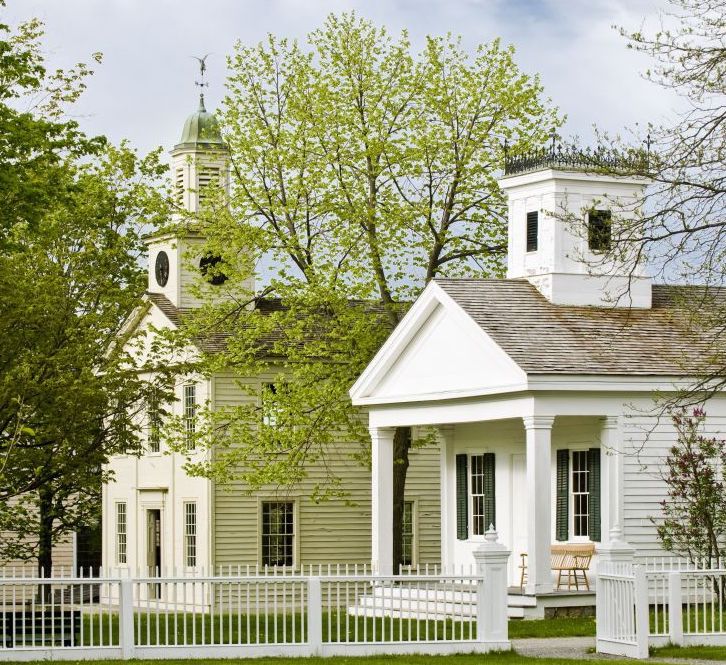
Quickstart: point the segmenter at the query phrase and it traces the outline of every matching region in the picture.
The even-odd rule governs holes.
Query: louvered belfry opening
[[[538,250],[538,211],[532,211],[527,213],[526,220],[526,248],[527,252],[533,252]]]

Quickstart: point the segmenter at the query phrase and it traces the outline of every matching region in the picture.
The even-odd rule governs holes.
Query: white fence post
[[[639,565],[634,567],[635,615],[636,642],[637,644],[635,658],[648,658],[649,638],[649,607],[648,586],[645,567]]]
[[[133,581],[129,578],[124,578],[119,581],[119,643],[122,659],[130,659],[134,658],[135,647],[134,626],[133,587]]]
[[[307,616],[308,630],[308,642],[310,649],[309,655],[316,656],[321,655],[322,649],[322,605],[321,582],[320,577],[310,577],[308,580]]]
[[[477,566],[477,574],[485,579],[477,581],[477,642],[498,642],[502,648],[509,648],[508,629],[507,567],[510,551],[502,544],[498,542],[498,534],[491,525],[485,536],[485,541],[473,553]]]
[[[669,573],[668,577],[669,585],[669,594],[668,598],[669,610],[669,637],[672,644],[679,646],[683,644],[683,599],[681,579],[681,573],[677,571]]]

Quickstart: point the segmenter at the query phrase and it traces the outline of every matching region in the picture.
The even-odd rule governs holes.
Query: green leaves
[[[208,445],[214,446],[214,460],[193,470],[220,480],[242,474],[251,489],[263,483],[297,483],[311,468],[322,469],[334,494],[343,491],[328,460],[341,450],[358,461],[367,459],[368,437],[363,415],[351,406],[347,391],[430,278],[446,275],[500,276],[507,242],[505,204],[496,182],[504,139],[518,149],[540,144],[559,118],[543,97],[539,81],[518,71],[512,50],[493,41],[469,55],[452,36],[429,38],[422,52],[414,52],[405,31],[396,36],[351,12],[331,16],[308,37],[306,46],[273,36],[255,47],[238,44],[229,60],[230,74],[221,118],[233,165],[230,211],[217,208],[197,220],[208,239],[209,250],[223,259],[225,274],[232,276],[208,303],[187,320],[186,335],[224,334],[226,350],[205,359],[209,371],[233,370],[250,401],[214,415]],[[273,433],[259,427],[259,377],[284,379],[286,390],[275,397],[285,417]],[[251,308],[247,280],[252,272],[266,289]]]
[[[145,287],[145,274],[137,259],[143,254],[142,230],[163,221],[168,211],[156,187],[166,168],[158,162],[158,151],[142,159],[125,145],[110,147],[103,137],[88,138],[63,114],[81,93],[91,69],[82,64],[66,71],[47,73],[41,53],[42,24],[32,21],[14,31],[0,24],[0,335],[4,341],[0,348],[0,527],[5,533],[0,556],[50,556],[52,542],[99,516],[101,483],[110,479],[103,467],[111,454],[140,451],[139,416],[152,387],[142,381],[121,345],[114,344]]]

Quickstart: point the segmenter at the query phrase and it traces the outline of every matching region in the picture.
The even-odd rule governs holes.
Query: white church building
[[[436,426],[440,432],[441,552],[444,565],[469,564],[489,525],[494,525],[501,541],[510,549],[510,584],[519,586],[521,553],[527,553],[526,596],[552,595],[551,545],[558,543],[594,543],[597,548],[634,548],[639,557],[662,555],[655,526],[665,492],[661,470],[676,436],[668,415],[659,416],[654,396],[671,397],[678,388],[691,384],[707,356],[706,341],[688,331],[679,314],[679,300],[699,293],[689,287],[654,285],[641,267],[624,260],[622,265],[601,266],[600,257],[611,241],[611,220],[637,214],[635,207],[647,182],[636,178],[608,176],[558,164],[554,158],[534,168],[510,171],[499,181],[509,200],[507,279],[436,279],[429,284],[350,391],[354,404],[368,410],[373,449],[373,560],[383,571],[391,567],[391,503],[393,432],[400,426]],[[707,430],[718,435],[726,432],[726,401],[720,393],[705,404]],[[591,570],[596,578],[596,556]]]

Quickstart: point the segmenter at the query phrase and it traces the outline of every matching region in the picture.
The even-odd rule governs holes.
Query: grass
[[[396,665],[572,665],[582,661],[573,659],[543,658],[524,657],[512,652],[497,652],[488,654],[468,654],[441,656],[416,656],[396,655]],[[392,656],[370,657],[293,658],[274,658],[244,659],[245,665],[391,665]],[[199,663],[206,665],[229,665],[235,661],[227,659],[207,660],[134,660],[133,665],[195,665]],[[128,665],[128,661],[87,661],[64,661],[65,663],[81,665]],[[607,659],[608,665],[633,665],[633,660],[615,659]],[[40,661],[26,661],[25,665],[45,665]],[[657,660],[651,660],[648,665],[659,665]]]
[[[538,620],[510,620],[508,626],[510,639],[525,638],[585,637],[595,635],[595,617],[574,617],[572,618],[558,618]]]
[[[139,646],[187,644],[231,644],[300,643],[305,641],[307,628],[300,615],[269,614],[265,615],[197,615],[178,613],[147,614],[142,611],[135,614],[136,641]],[[355,618],[342,613],[324,613],[322,630],[323,642],[387,642],[435,640],[469,640],[476,625],[468,622],[402,620],[386,618]],[[588,636],[595,636],[595,618],[558,618],[541,620],[509,620],[509,639]],[[118,616],[114,615],[90,616],[84,615],[82,635],[77,635],[77,644],[87,646],[118,644]]]
[[[667,646],[652,649],[652,654],[655,657],[672,658],[718,660],[726,660],[726,647],[720,646],[694,646],[682,647],[669,645]]]

